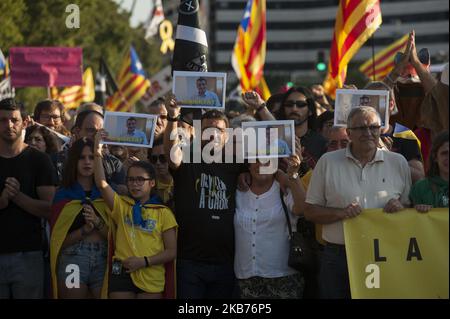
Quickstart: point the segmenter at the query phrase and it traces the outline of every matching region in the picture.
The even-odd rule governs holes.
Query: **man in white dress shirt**
[[[408,163],[402,155],[377,148],[381,130],[381,123],[380,116],[373,107],[360,107],[352,110],[348,116],[347,125],[347,132],[351,141],[347,148],[333,152],[326,153],[321,158],[314,169],[306,197],[306,204],[305,217],[314,223],[323,224],[322,237],[326,243],[323,253],[319,278],[320,294],[321,298],[350,298],[350,290],[345,248],[343,225],[343,220],[356,217],[365,209],[372,208],[383,208],[385,212],[390,213],[399,211],[409,204],[408,196],[411,185],[411,177]]]

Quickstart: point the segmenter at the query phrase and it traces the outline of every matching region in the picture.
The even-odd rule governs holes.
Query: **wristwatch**
[[[299,173],[297,172],[295,173],[290,176],[289,175],[289,180],[297,180],[299,176]]]
[[[167,116],[167,120],[170,122],[178,122],[180,118],[180,115],[182,114],[178,114],[177,116],[173,118],[169,116]]]

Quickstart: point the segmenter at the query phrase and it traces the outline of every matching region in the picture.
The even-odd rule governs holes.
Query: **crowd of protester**
[[[201,114],[182,111],[173,95],[154,101],[144,113],[158,115],[152,149],[101,144],[104,115],[102,106],[91,103],[80,105],[72,125],[68,120],[63,106],[58,100],[44,100],[37,103],[32,117],[26,114],[23,105],[14,99],[3,99],[0,105],[0,298],[184,298],[351,298],[343,229],[343,220],[356,217],[368,208],[381,208],[387,213],[394,213],[409,207],[426,214],[431,208],[449,207],[448,182],[449,137],[448,130],[448,63],[440,79],[436,81],[418,59],[411,37],[404,57],[383,82],[371,82],[361,89],[389,91],[390,124],[382,129],[380,114],[373,108],[365,106],[354,108],[348,116],[346,128],[334,126],[334,103],[319,84],[309,87],[296,86],[265,101],[255,92],[243,92],[244,112],[227,114],[217,110],[206,110]],[[272,174],[262,174],[260,168],[268,164],[259,160],[252,163],[194,161],[192,140],[207,129],[214,129],[214,151],[223,150],[229,138],[226,128],[240,128],[243,122],[259,120],[293,120],[295,127],[295,153],[279,161],[279,170]],[[287,222],[295,229],[302,222],[315,240],[314,251],[320,256],[317,269],[305,273],[288,267],[289,236]],[[409,62],[416,71],[421,83],[398,81]],[[412,138],[400,137],[394,134],[399,125],[410,130]],[[192,124],[194,119],[201,120],[201,132],[196,132]],[[78,274],[79,286],[73,286],[74,274]],[[69,137],[66,142],[53,132]],[[184,129],[184,134],[176,134],[178,128]]]

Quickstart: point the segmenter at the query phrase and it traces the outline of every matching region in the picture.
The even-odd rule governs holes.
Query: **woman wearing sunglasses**
[[[159,197],[162,201],[164,205],[173,208],[173,179],[169,171],[168,162],[164,150],[163,141],[164,140],[160,139],[155,141],[152,148],[148,150],[148,161],[154,166],[156,173],[156,184],[154,190]]]

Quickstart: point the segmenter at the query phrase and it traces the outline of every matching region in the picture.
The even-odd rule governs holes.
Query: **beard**
[[[300,114],[294,113],[295,114],[291,114],[288,118],[288,120],[293,120],[294,122],[294,126],[298,126],[301,125],[308,120],[308,115],[302,116]]]
[[[18,141],[20,139],[24,140],[24,130],[21,130],[17,131],[7,131],[2,134],[0,138],[7,144],[11,145]]]

